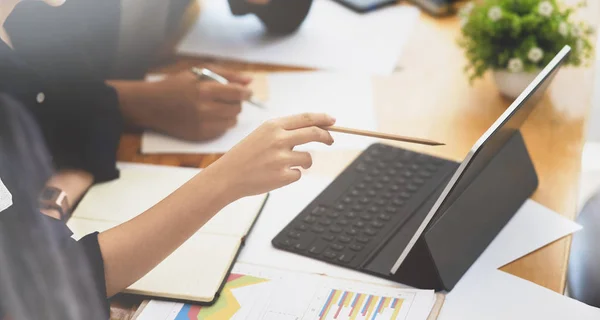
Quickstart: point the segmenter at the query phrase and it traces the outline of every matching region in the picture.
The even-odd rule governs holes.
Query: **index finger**
[[[296,129],[314,126],[318,127],[327,126],[332,126],[335,122],[335,118],[323,113],[305,113],[303,114],[295,115],[281,118],[276,121],[281,125],[283,129],[288,130],[296,130]]]

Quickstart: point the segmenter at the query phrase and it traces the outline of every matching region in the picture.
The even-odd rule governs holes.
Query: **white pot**
[[[496,85],[501,94],[508,98],[514,99],[518,97],[524,90],[535,78],[538,75],[539,71],[533,72],[519,72],[515,73],[507,71],[501,70],[494,70],[493,74]]]

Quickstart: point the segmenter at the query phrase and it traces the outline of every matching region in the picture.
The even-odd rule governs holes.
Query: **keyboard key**
[[[342,242],[343,243],[350,243],[352,240],[353,239],[344,235],[342,235],[338,237],[338,241]]]
[[[395,207],[390,206],[386,208],[386,212],[393,214],[397,212],[397,208]]]
[[[343,203],[347,204],[352,203],[353,199],[350,197],[344,197],[342,200]]]
[[[360,216],[361,219],[366,220],[370,220],[374,217],[370,214],[366,213],[362,213]]]
[[[295,228],[300,231],[304,231],[308,230],[308,226],[303,224],[299,224],[298,226],[297,224]]]
[[[289,239],[285,239],[281,241],[280,240],[279,244],[284,247],[289,247],[293,244],[292,243]]]
[[[393,186],[392,184],[389,188],[392,192],[396,192],[400,190],[400,186],[395,184]]]
[[[384,183],[388,183],[392,180],[391,177],[386,175],[387,176],[383,176],[381,179],[382,182]]]
[[[316,222],[316,218],[315,218],[311,216],[307,216],[303,218],[303,221],[308,224],[312,224]]]
[[[364,161],[367,163],[371,163],[375,161],[375,158],[370,155],[366,155],[364,158]]]
[[[339,262],[346,263],[346,264],[351,262],[355,256],[354,254],[350,253],[342,253],[337,259]]]
[[[419,175],[422,177],[428,178],[432,176],[431,172],[423,170],[424,171],[419,172]]]
[[[382,228],[384,225],[385,224],[377,220],[374,220],[376,221],[371,222],[371,226],[377,228]]]
[[[336,224],[343,226],[345,226],[349,224],[349,221],[345,219],[338,219],[340,220],[336,220]]]
[[[372,176],[368,175],[367,175],[362,179],[366,182],[369,183],[373,181],[375,179]]]
[[[323,255],[325,258],[333,260],[334,259],[337,257],[337,254],[331,251],[325,251],[323,254]]]
[[[364,207],[362,206],[364,205],[359,204],[355,204],[352,208],[353,211],[362,211]]]
[[[385,169],[387,166],[387,164],[385,162],[381,161],[379,161],[376,165],[378,169],[383,170],[381,169]]]
[[[437,171],[438,167],[437,165],[432,164],[428,164],[425,168],[430,171],[433,172]]]
[[[392,217],[390,215],[386,214],[380,214],[377,216],[380,220],[385,221],[390,221]]]
[[[327,226],[331,225],[332,221],[328,219],[321,219],[320,221],[319,219],[319,224],[326,226]]]
[[[311,230],[316,233],[322,233],[326,230],[323,227],[316,225],[312,227]]]
[[[377,191],[370,189],[372,190],[368,190],[367,193],[368,196],[373,197],[377,195]]]
[[[428,162],[428,161],[430,158],[429,156],[422,154],[418,154],[415,160],[415,161],[419,163],[423,163]]]
[[[384,198],[380,198],[375,200],[375,204],[377,204],[379,206],[385,206],[383,205],[387,204],[387,200],[383,199]]]
[[[414,175],[413,172],[409,171],[404,171],[403,174],[403,176],[407,178],[411,178]]]
[[[345,215],[347,218],[353,219],[356,218],[358,214],[356,212],[350,211],[351,212],[346,212]]]
[[[396,162],[394,165],[394,166],[396,169],[400,169],[404,168],[404,164],[401,162]]]
[[[353,228],[346,230],[346,234],[353,236],[358,234],[358,230],[357,230]]]
[[[397,184],[402,185],[406,183],[406,179],[403,177],[397,177],[399,178],[395,178],[397,179],[395,180]]]
[[[377,233],[377,231],[373,229],[368,228],[364,230],[364,233],[369,236],[375,236]]]
[[[354,251],[361,251],[364,247],[360,245],[356,244],[353,244],[349,246],[350,249]]]
[[[314,244],[308,249],[309,253],[317,255],[321,254],[327,247],[327,243],[322,241],[316,241],[318,242]]]
[[[338,204],[335,206],[335,210],[340,211],[344,211],[345,207],[343,204]]]
[[[365,204],[369,203],[370,202],[370,198],[366,197],[362,197],[359,201],[360,203]]]
[[[384,185],[381,183],[375,183],[373,186],[375,189],[380,190],[384,188]]]
[[[414,192],[415,192],[419,189],[416,185],[410,184],[405,188],[409,191]]]
[[[411,194],[406,192],[402,192],[400,193],[400,197],[401,197],[405,199],[407,199],[411,197]]]
[[[372,213],[378,213],[380,211],[380,207],[376,206],[373,206],[369,207],[368,211]]]
[[[288,237],[292,238],[293,239],[298,239],[302,236],[301,235],[300,233],[295,231],[292,231],[288,233]]]
[[[330,242],[335,240],[335,236],[327,234],[328,235],[323,235],[322,238],[323,239],[327,241],[331,241]]]
[[[379,169],[375,168],[374,167],[371,171],[371,175],[373,176],[377,176],[381,174],[381,171]]]
[[[382,192],[380,195],[380,197],[383,199],[387,199],[385,200],[392,198],[392,193],[385,191],[387,192]]]
[[[342,251],[344,248],[344,246],[336,243],[330,245],[330,248],[336,251]]]
[[[320,216],[324,214],[326,210],[324,207],[319,206],[315,208],[314,208],[311,213],[314,216]]]
[[[394,176],[399,172],[395,169],[393,168],[389,168],[391,169],[388,169],[387,174],[390,176]]]
[[[425,182],[426,181],[421,178],[417,177],[413,179],[413,183],[417,185],[423,185]]]
[[[356,221],[353,225],[358,228],[362,228],[366,225],[365,224],[364,222],[359,220],[360,221]]]
[[[365,172],[367,170],[367,166],[365,164],[361,163],[356,166],[356,170],[359,172]]]
[[[394,206],[399,207],[404,205],[405,203],[405,201],[401,199],[394,199],[392,202]]]
[[[330,227],[330,231],[333,233],[339,233],[343,231],[344,230],[340,227],[336,225]]]
[[[307,249],[308,247],[308,245],[304,243],[297,243],[294,247],[295,249],[299,251],[303,251]]]
[[[366,188],[367,186],[366,184],[361,182],[362,183],[358,183],[355,187],[358,189],[362,190]]]
[[[330,211],[326,213],[327,217],[334,218],[338,218],[340,216],[340,212]]]
[[[356,241],[360,243],[363,243],[364,244],[369,242],[371,240],[367,237],[363,236],[360,236],[356,238]]]

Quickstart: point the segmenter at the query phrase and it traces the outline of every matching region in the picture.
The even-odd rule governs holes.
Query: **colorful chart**
[[[240,309],[241,307],[231,290],[270,281],[269,280],[252,276],[232,273],[227,280],[227,282],[223,289],[219,298],[215,304],[209,307],[186,304],[184,305],[175,318],[175,320],[218,320],[229,319],[235,315]]]
[[[332,319],[347,320],[364,319],[371,320],[393,320],[397,319],[403,304],[404,300],[402,299],[372,295],[332,289],[329,294],[327,299],[319,314],[319,320],[326,320]]]

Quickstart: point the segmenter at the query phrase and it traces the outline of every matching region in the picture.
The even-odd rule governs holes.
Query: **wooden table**
[[[463,72],[465,61],[462,51],[455,44],[460,30],[457,18],[434,19],[423,14],[399,62],[399,71],[388,77],[373,78],[376,110],[380,129],[387,132],[419,136],[446,142],[447,146],[435,148],[409,145],[403,147],[459,161],[465,156],[470,148],[479,137],[511,103],[499,95],[489,75],[471,86]],[[521,129],[540,179],[539,187],[532,198],[551,209],[571,219],[575,217],[581,158],[586,120],[590,107],[593,88],[593,65],[585,68],[561,70],[549,91]],[[564,292],[568,256],[571,238],[566,237],[504,267],[503,270],[558,292]],[[126,134],[122,139],[118,160],[171,165],[204,167],[218,159],[219,155],[140,155],[140,135]],[[313,173],[332,177],[338,174],[359,152],[315,152]],[[294,70],[287,68],[201,59],[178,58],[175,62],[156,71],[173,72],[187,69],[191,66],[209,62],[222,64],[237,70],[257,72]],[[128,319],[141,300],[134,298],[118,298],[113,304],[113,319]],[[587,13],[590,21],[596,21],[600,12],[598,2],[594,1]],[[260,76],[255,89],[262,94],[267,94]]]

